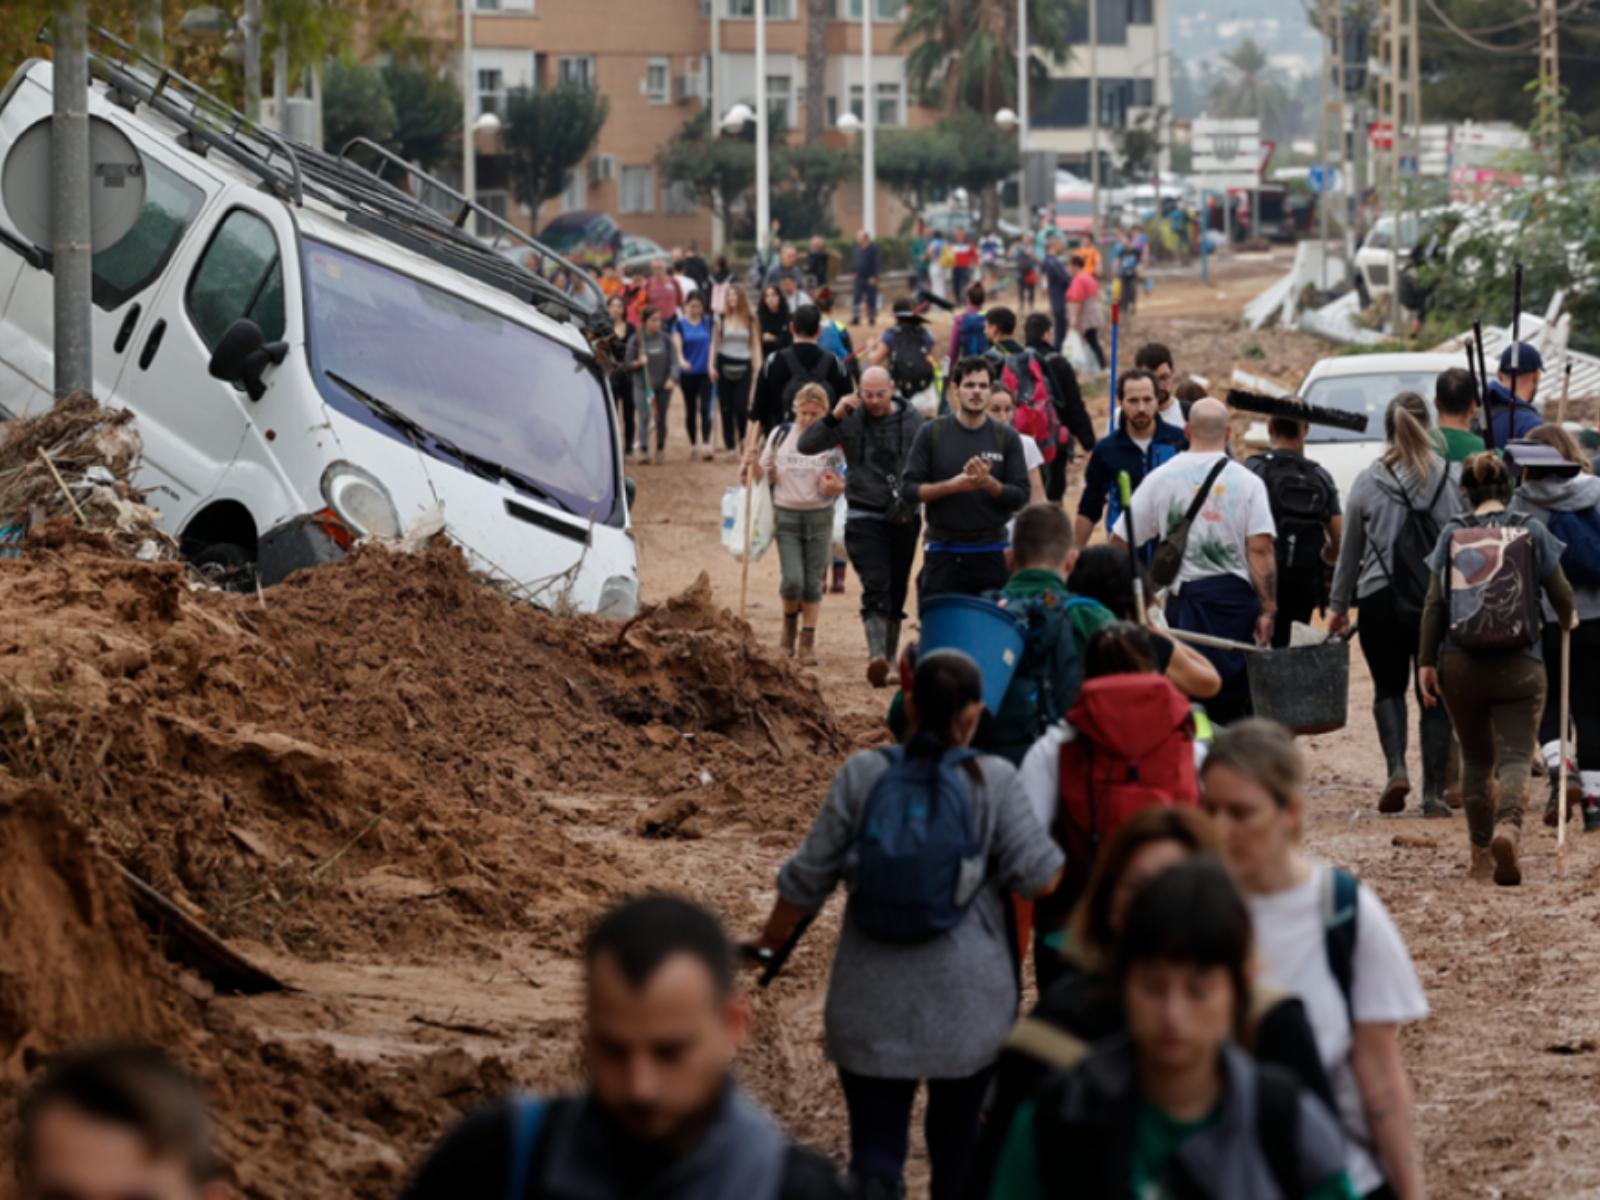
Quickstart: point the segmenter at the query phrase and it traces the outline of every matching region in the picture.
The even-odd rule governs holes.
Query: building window
[[[663,193],[663,208],[665,213],[671,215],[692,215],[699,212],[699,204],[691,186],[678,180],[667,185]]]
[[[474,9],[479,12],[529,13],[534,10],[534,0],[475,0]]]
[[[1130,18],[1130,5],[1133,0],[1092,0],[1097,6],[1098,27],[1097,31],[1099,44],[1103,46],[1118,46],[1127,44],[1127,28]],[[1088,28],[1089,24],[1087,3],[1071,7],[1068,23],[1068,42],[1074,46],[1086,45],[1089,39]]]
[[[657,57],[648,61],[646,81],[647,98],[651,104],[663,105],[671,102],[671,75],[669,58]]]
[[[879,126],[897,126],[902,124],[901,105],[901,85],[897,82],[881,82],[874,84],[877,100],[875,110],[875,123]],[[862,101],[863,87],[855,83],[851,88],[850,109],[858,118],[864,120],[864,113]]]
[[[506,88],[503,70],[496,68],[479,68],[476,72],[477,79],[478,109],[479,114],[491,112],[503,116],[505,106]]]
[[[736,19],[754,19],[754,0],[721,0],[723,7],[723,16]],[[768,19],[794,20],[794,0],[765,0],[765,12]],[[709,19],[711,0],[701,0],[701,14],[703,19]]]
[[[1129,0],[1128,19],[1129,24],[1149,25],[1154,23],[1154,0]]]
[[[560,211],[564,213],[579,210],[585,208],[587,199],[585,177],[581,169],[573,169],[569,174],[567,184],[560,197]]]
[[[826,124],[831,128],[836,126],[839,118],[838,105],[838,97],[829,95],[826,99]]]
[[[875,0],[873,7],[874,21],[900,21],[904,14],[904,0]],[[838,15],[847,19],[862,20],[863,0],[839,0]]]
[[[1154,106],[1154,80],[1147,78],[1137,78],[1132,81],[1132,107],[1139,108],[1148,108]]]
[[[787,74],[779,75],[769,74],[766,79],[766,94],[769,113],[774,109],[780,110],[787,125],[791,129],[795,127],[794,93],[793,78]]]
[[[595,86],[594,69],[594,60],[592,56],[573,56],[563,55],[558,58],[559,83],[592,90]]]
[[[624,214],[652,213],[655,207],[655,169],[652,165],[626,166],[621,168],[620,211]]]

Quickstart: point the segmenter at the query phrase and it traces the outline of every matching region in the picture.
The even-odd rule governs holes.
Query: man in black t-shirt
[[[1291,418],[1275,417],[1269,421],[1270,450],[1246,460],[1245,465],[1266,483],[1277,533],[1275,544],[1278,558],[1278,615],[1272,643],[1275,648],[1288,647],[1294,622],[1308,623],[1326,591],[1325,580],[1338,558],[1342,528],[1339,492],[1329,472],[1304,456],[1307,425]]]
[[[735,992],[733,951],[715,917],[686,901],[666,896],[649,896],[626,902],[601,919],[589,935],[585,953],[588,1001],[585,1052],[590,1090],[556,1099],[527,1096],[489,1106],[466,1118],[430,1155],[404,1193],[404,1200],[545,1200],[580,1196],[600,1200],[647,1196],[667,1200],[738,1196],[743,1200],[842,1200],[845,1194],[829,1162],[793,1144],[766,1112],[746,1096],[732,1077],[732,1062],[750,1033],[749,1004]]]
[[[761,440],[750,439],[758,454],[761,441],[781,424],[792,419],[793,396],[806,382],[819,382],[830,391],[830,406],[853,391],[850,377],[837,358],[817,344],[821,329],[821,313],[814,305],[806,304],[794,311],[791,327],[794,343],[764,361],[756,382],[751,418],[760,428]]]

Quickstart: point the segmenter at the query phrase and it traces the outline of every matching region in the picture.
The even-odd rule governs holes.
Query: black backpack
[[[921,327],[909,327],[901,325],[892,330],[890,373],[902,396],[909,399],[924,391],[934,383],[934,371],[923,344]]]
[[[1448,468],[1442,469],[1439,485],[1430,501],[1421,509],[1413,507],[1404,487],[1390,466],[1385,465],[1384,469],[1395,483],[1400,499],[1407,512],[1386,563],[1383,550],[1374,544],[1373,551],[1386,581],[1394,593],[1396,616],[1409,624],[1420,623],[1431,581],[1431,571],[1426,561],[1438,542],[1441,527],[1431,514],[1451,479]]]
[[[832,355],[819,348],[819,356],[815,366],[807,369],[793,347],[783,351],[789,367],[790,378],[782,394],[782,415],[785,420],[792,419],[795,397],[804,386],[813,383],[821,385],[828,394],[830,410],[837,398],[829,381],[831,363],[836,361]]]
[[[1299,455],[1269,451],[1249,460],[1247,464],[1263,481],[1268,491],[1272,514],[1277,528],[1278,559],[1283,569],[1311,569],[1319,564],[1325,541],[1324,526],[1335,499],[1335,490],[1326,473],[1316,464]]]

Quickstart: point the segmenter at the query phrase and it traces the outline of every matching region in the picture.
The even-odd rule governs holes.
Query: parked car
[[[670,252],[648,237],[626,234],[622,238],[618,262],[619,268],[625,272],[635,270],[648,270],[652,262],[658,259],[670,260]]]
[[[547,224],[538,236],[539,242],[562,256],[591,268],[597,268],[616,260],[623,247],[624,235],[616,221],[608,214],[591,210],[577,210],[559,215]]]
[[[1330,471],[1342,495],[1346,496],[1357,475],[1382,454],[1385,442],[1383,423],[1386,408],[1395,395],[1405,391],[1416,391],[1432,404],[1437,376],[1448,368],[1465,366],[1464,356],[1438,353],[1381,353],[1327,357],[1314,364],[1301,383],[1296,393],[1309,404],[1367,415],[1368,425],[1363,433],[1320,425],[1309,426],[1307,455]]]
[[[1082,236],[1091,233],[1094,228],[1094,200],[1092,192],[1058,191],[1055,200],[1053,224],[1059,229],[1072,236]]]
[[[100,401],[133,411],[145,451],[134,478],[192,561],[274,583],[295,570],[336,559],[364,536],[396,536],[419,524],[439,522],[473,565],[534,602],[628,617],[638,609],[639,582],[613,405],[584,331],[600,293],[577,267],[545,257],[593,294],[580,301],[505,260],[399,189],[385,187],[349,161],[252,133],[246,120],[178,75],[161,76],[96,53],[89,111],[125,133],[141,155],[147,199],[132,232],[94,257],[93,376]],[[24,417],[53,403],[52,261],[0,207],[0,418]],[[52,109],[52,64],[33,59],[0,92],[0,156]]]

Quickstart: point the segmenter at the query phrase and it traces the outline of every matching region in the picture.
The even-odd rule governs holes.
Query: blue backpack
[[[982,312],[970,312],[961,317],[958,338],[958,348],[960,357],[983,356],[990,348],[990,343],[986,334],[985,317]]]
[[[863,933],[878,940],[905,943],[925,941],[949,930],[962,920],[984,880],[985,856],[977,837],[969,783],[961,765],[977,756],[970,748],[952,749],[937,758],[910,757],[902,746],[882,750],[889,764],[866,800],[861,830],[856,841],[857,878],[846,911]]]
[[[823,319],[817,342],[820,347],[832,354],[843,363],[849,354],[845,344],[844,336],[838,324],[831,319]]]
[[[1548,528],[1565,546],[1561,559],[1561,566],[1570,583],[1600,587],[1600,512],[1592,508],[1580,511],[1552,511],[1548,518]]]

